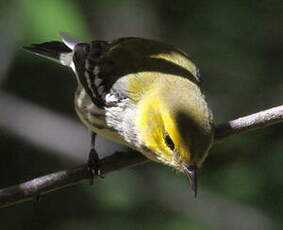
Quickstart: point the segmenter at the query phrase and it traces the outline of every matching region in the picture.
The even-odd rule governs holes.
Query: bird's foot
[[[101,175],[100,162],[99,157],[96,151],[92,148],[90,151],[88,161],[88,171],[90,175],[90,184],[93,184],[95,176],[96,177],[98,177],[103,178],[102,173]]]

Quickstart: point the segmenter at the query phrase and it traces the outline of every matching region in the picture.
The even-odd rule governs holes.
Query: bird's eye
[[[167,132],[166,134],[165,132],[164,139],[164,140],[167,146],[173,151],[175,148],[174,142],[173,141]]]

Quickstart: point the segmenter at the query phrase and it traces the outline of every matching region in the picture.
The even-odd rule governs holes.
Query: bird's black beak
[[[186,165],[183,167],[183,171],[188,179],[191,186],[192,191],[193,190],[195,198],[196,196],[197,198],[197,168],[196,166]]]

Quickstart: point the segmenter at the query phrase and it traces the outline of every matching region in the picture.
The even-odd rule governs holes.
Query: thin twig
[[[236,135],[242,134],[246,132],[261,128],[265,128],[266,127],[283,121],[283,105],[279,106],[273,108],[256,113],[233,120],[226,123],[221,124],[216,127],[215,137],[215,141],[220,141],[229,137]]]
[[[21,184],[2,189],[0,191],[0,207],[5,207],[39,198],[47,193],[67,187],[89,178],[88,170],[86,165],[82,165],[77,167],[57,172],[28,181]],[[283,121],[283,105],[276,107],[250,115],[243,117],[216,126],[215,141],[219,141],[229,137],[253,130],[266,127]],[[112,155],[101,160],[101,175],[114,171],[144,163],[148,161],[146,158],[136,152],[127,152],[129,153],[120,152]]]

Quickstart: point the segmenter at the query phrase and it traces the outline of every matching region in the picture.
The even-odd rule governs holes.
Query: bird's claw
[[[100,162],[99,157],[96,151],[92,148],[90,151],[88,161],[88,171],[90,175],[90,184],[93,184],[95,176],[96,177],[98,177],[103,178],[100,167]]]

